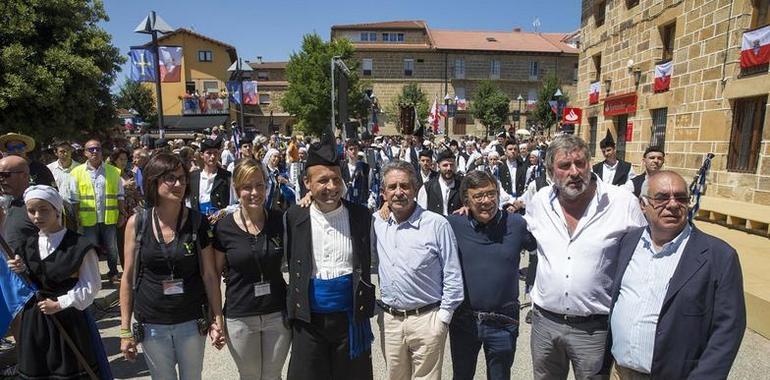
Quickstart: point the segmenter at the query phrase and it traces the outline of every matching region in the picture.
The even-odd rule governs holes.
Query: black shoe
[[[532,320],[532,310],[530,309],[527,313],[525,317],[525,321],[527,324],[531,324],[532,323],[531,318]]]
[[[15,378],[17,375],[17,365],[13,365],[8,367],[1,369],[0,371],[0,378]]]

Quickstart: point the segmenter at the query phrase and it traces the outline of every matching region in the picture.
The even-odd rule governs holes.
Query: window
[[[411,76],[413,75],[414,67],[414,60],[412,59],[404,59],[404,75],[407,76]]]
[[[573,73],[573,78],[572,78],[574,82],[577,82],[579,78],[579,64],[577,63],[574,64]]]
[[[397,36],[397,42],[404,42],[404,33],[398,33]]]
[[[760,148],[760,145],[767,101],[767,95],[762,97],[744,98],[735,100],[733,110],[733,123],[730,141],[727,165],[727,170],[730,171],[752,173],[756,172]]]
[[[265,71],[261,71],[257,72],[257,80],[266,81],[270,80],[269,79],[269,73]]]
[[[627,9],[631,9],[639,4],[639,0],[626,0],[626,3]]]
[[[371,58],[366,58],[362,60],[362,64],[363,74],[365,76],[370,76],[372,75],[372,71],[373,61]]]
[[[199,50],[198,53],[198,58],[199,62],[212,62],[212,51],[206,50]]]
[[[593,60],[595,73],[595,77],[594,80],[597,81],[601,80],[601,69],[602,59],[601,54],[596,54],[598,55],[593,56]]]
[[[500,77],[500,61],[498,60],[491,60],[490,65],[490,79],[499,79]]]
[[[752,0],[752,4],[753,10],[752,14],[751,29],[756,28],[764,26],[770,24],[770,0]]]
[[[652,130],[650,142],[650,146],[655,146],[663,149],[665,142],[666,123],[667,117],[667,108],[662,108],[658,109],[652,109]]]
[[[538,61],[530,61],[529,74],[529,80],[537,80],[539,76],[539,66]]]
[[[262,105],[267,105],[271,104],[270,94],[268,93],[260,93],[259,96],[259,104]]]
[[[389,41],[389,37],[390,33],[382,33],[382,40],[383,42],[387,42]]]
[[[363,32],[361,33],[360,34],[360,41],[364,42],[369,41],[369,33],[367,32]]]
[[[219,93],[219,82],[217,81],[204,81],[203,84],[203,92],[204,94],[208,94],[212,93],[217,94]]]
[[[378,35],[374,32],[369,32],[369,40],[370,42],[374,42],[377,40],[376,36]]]
[[[193,94],[195,93],[196,87],[195,82],[191,81],[187,81],[185,84],[185,89],[186,93]]]
[[[660,29],[660,33],[662,45],[662,60],[670,60],[673,58],[675,35],[676,27],[676,23],[674,22],[661,27]]]
[[[589,151],[592,156],[596,154],[597,141],[597,137],[598,117],[588,117],[589,129]]]
[[[465,87],[455,87],[454,89],[455,93],[455,97],[456,97],[459,99],[465,99],[466,97]]]
[[[538,90],[536,89],[529,89],[528,91],[527,100],[528,104],[530,102],[536,102],[538,97]]]
[[[605,1],[600,1],[596,3],[595,2],[594,13],[594,18],[596,27],[599,27],[603,25],[605,21],[606,6],[607,2]]]
[[[461,59],[455,59],[454,72],[454,78],[457,79],[464,79],[465,77],[465,63],[463,58],[459,58]]]

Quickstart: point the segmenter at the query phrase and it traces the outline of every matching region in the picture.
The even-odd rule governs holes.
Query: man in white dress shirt
[[[618,186],[624,186],[627,182],[635,177],[631,164],[617,158],[617,149],[613,137],[608,129],[606,137],[600,141],[600,148],[605,160],[594,165],[592,170],[606,183]]]
[[[527,205],[526,220],[530,230],[537,240],[538,265],[534,287],[531,293],[533,305],[531,346],[535,379],[566,379],[571,362],[576,379],[586,379],[602,367],[606,343],[610,302],[610,289],[616,266],[620,239],[632,228],[647,225],[637,200],[627,191],[607,184],[591,173],[589,148],[583,140],[573,135],[564,135],[556,138],[548,148],[545,165],[554,182],[552,187],[537,193]]]

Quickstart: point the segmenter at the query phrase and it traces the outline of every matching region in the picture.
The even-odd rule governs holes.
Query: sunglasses
[[[86,150],[91,153],[97,153],[102,151],[102,148],[100,147],[90,147],[86,148]]]
[[[177,182],[177,181],[181,184],[186,184],[188,178],[184,175],[178,177],[172,174],[167,174],[163,176],[162,175],[161,179],[165,184],[174,186]]]
[[[21,173],[23,173],[23,171],[9,171],[7,172],[0,172],[0,178],[6,179],[10,177],[14,174]]]

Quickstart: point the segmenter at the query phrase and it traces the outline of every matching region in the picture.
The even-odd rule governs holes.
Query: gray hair
[[[586,161],[590,163],[591,159],[591,153],[588,146],[584,140],[576,135],[566,134],[557,137],[553,140],[546,151],[545,164],[547,170],[549,174],[552,174],[555,157],[557,153],[563,151],[569,153],[579,150],[583,151],[586,157]]]
[[[400,171],[406,173],[409,177],[410,181],[416,191],[419,185],[416,173],[414,167],[411,163],[405,161],[399,160],[395,160],[387,163],[384,167],[382,172],[383,184],[384,189],[384,178],[392,171]]]

